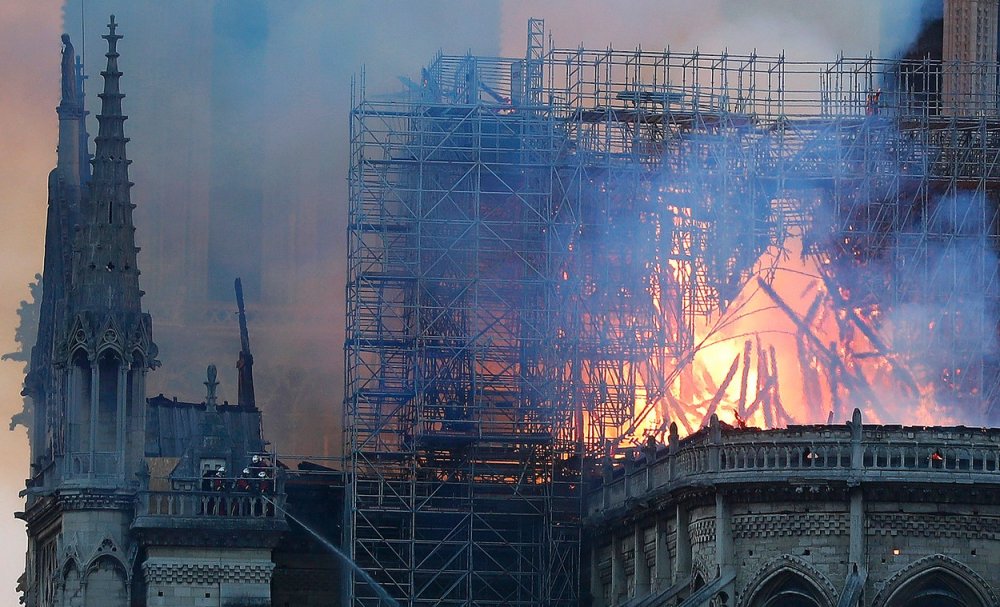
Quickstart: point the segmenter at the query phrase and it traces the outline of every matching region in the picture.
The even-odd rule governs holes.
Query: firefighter
[[[879,109],[881,90],[880,88],[874,92],[870,92],[866,97],[866,116],[875,116],[879,114]]]
[[[213,486],[216,475],[216,471],[207,465],[202,473],[201,482],[201,489],[204,493],[213,491]],[[203,496],[199,505],[199,514],[204,514],[213,510],[215,502],[213,496],[206,499]]]
[[[214,477],[212,487],[214,491],[223,491],[228,488],[228,483],[226,477],[226,470],[224,466],[219,466],[216,471]]]
[[[250,476],[256,479],[259,475],[258,473],[266,469],[267,465],[263,457],[258,454],[252,456],[250,465],[248,467]]]
[[[210,468],[206,466],[204,470],[202,475],[201,488],[202,491],[213,491],[213,481],[215,477],[215,471]]]
[[[271,478],[271,476],[268,471],[264,470],[258,471],[258,486],[259,492],[263,494],[271,492],[273,488]]]
[[[251,474],[249,468],[244,468],[241,473],[240,477],[236,480],[236,487],[238,491],[245,492],[249,492],[251,489]]]

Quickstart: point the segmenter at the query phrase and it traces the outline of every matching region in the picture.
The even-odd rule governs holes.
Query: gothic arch
[[[90,452],[92,447],[90,437],[92,418],[91,402],[92,398],[93,368],[96,363],[85,343],[77,342],[69,352],[69,368],[65,378],[64,392],[66,400],[68,425],[66,440],[71,458],[71,470],[73,474],[90,472],[91,461],[82,455]],[[76,459],[78,455],[83,459]]]
[[[906,567],[890,578],[876,596],[873,605],[877,607],[922,607],[926,605],[940,605],[950,607],[985,607],[1000,604],[990,586],[979,574],[961,562],[942,554],[935,554],[917,560]]]
[[[94,557],[88,565],[84,579],[85,591],[84,607],[102,607],[108,604],[128,604],[129,577],[127,569],[121,559],[106,553],[102,553]]]
[[[122,392],[126,378],[123,374],[127,366],[120,351],[116,345],[105,345],[99,350],[95,362],[95,372],[96,388],[93,393],[98,397],[93,410],[97,417],[92,422],[95,426],[91,435],[95,441],[91,449],[96,452],[113,452],[119,448],[119,426],[121,422]]]
[[[76,355],[77,351],[82,350],[89,360],[94,352],[94,344],[92,343],[90,325],[83,316],[77,316],[72,323],[70,331],[67,334],[66,351],[68,361],[72,362]]]
[[[66,559],[61,568],[61,576],[64,580],[68,574],[69,575],[72,570],[75,570],[77,574],[79,574],[80,568],[79,564],[74,556],[71,556]]]
[[[73,599],[80,595],[82,587],[82,578],[79,565],[75,558],[69,558],[62,568],[62,573],[59,585],[56,591],[56,604],[72,604]]]
[[[98,355],[110,350],[117,354],[120,359],[124,360],[126,347],[124,341],[123,333],[114,320],[110,318],[101,331],[96,349]]]
[[[781,607],[785,605],[792,605],[806,607],[832,607],[836,602],[836,589],[824,574],[801,558],[788,554],[784,554],[769,561],[759,568],[749,583],[744,587],[737,604],[746,607]]]
[[[79,342],[74,344],[69,352],[68,360],[71,365],[83,363],[85,362],[88,366],[95,357],[89,349],[86,343]]]
[[[124,555],[119,548],[118,543],[112,535],[105,535],[101,541],[93,551],[87,563],[86,571],[90,571],[99,560],[103,558],[109,558],[117,562],[117,566],[126,572],[128,568]]]
[[[132,370],[140,371],[146,367],[146,357],[142,349],[138,346],[134,346],[131,352],[130,362]]]
[[[690,586],[690,590],[694,592],[705,586],[711,580],[716,577],[710,573],[709,565],[696,557],[691,567]]]

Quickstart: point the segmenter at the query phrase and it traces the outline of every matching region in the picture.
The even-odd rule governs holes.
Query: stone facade
[[[732,429],[718,423],[682,441],[674,432],[668,448],[646,449],[606,470],[604,482],[587,500],[591,599],[594,606],[684,605],[847,607],[904,607],[926,605],[985,607],[1000,604],[1000,430],[887,426],[863,427],[858,411],[847,426],[794,426],[781,430]]]
[[[997,85],[997,43],[998,11],[1000,7],[998,0],[944,0],[945,11],[943,39],[942,108],[946,114],[977,115],[987,112],[996,105]]]

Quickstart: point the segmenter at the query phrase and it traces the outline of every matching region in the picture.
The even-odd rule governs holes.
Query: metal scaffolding
[[[883,358],[904,395],[918,399],[912,384],[930,385],[938,401],[985,417],[1000,396],[996,353],[997,271],[1000,138],[996,93],[964,96],[960,112],[940,100],[942,74],[980,67],[841,58],[829,63],[796,63],[774,56],[543,48],[542,22],[531,20],[525,59],[438,55],[402,99],[368,98],[362,80],[355,92],[351,137],[345,412],[350,555],[404,605],[576,605],[580,596],[580,497],[589,462],[606,455],[651,416],[697,429],[685,416],[684,375],[700,346],[694,326],[702,319],[723,316],[753,276],[766,288],[773,271],[763,254],[797,237],[821,269],[825,295],[845,332],[868,335],[874,352],[851,352],[809,334],[810,316],[798,318],[805,356],[827,364],[834,407],[851,393],[877,411],[879,395],[858,367],[874,355]],[[355,605],[378,605],[377,594],[359,577],[352,586]],[[779,422],[780,403],[765,403],[766,381],[754,402]],[[888,319],[892,310],[918,310],[919,314]],[[700,408],[707,419],[719,402]],[[725,384],[738,373],[735,360]]]

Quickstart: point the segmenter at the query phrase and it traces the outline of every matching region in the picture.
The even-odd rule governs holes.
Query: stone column
[[[658,518],[656,522],[655,535],[655,556],[653,589],[657,591],[667,588],[671,583],[671,569],[668,540],[668,526],[666,520]]]
[[[716,492],[716,560],[721,574],[725,573],[732,569],[734,563],[731,506],[721,492]]]
[[[850,504],[850,533],[849,556],[849,564],[853,566],[857,566],[859,570],[863,570],[865,562],[865,527],[864,523],[865,519],[864,504],[862,490],[859,486],[851,489]]]
[[[620,597],[627,593],[624,560],[624,556],[621,551],[621,540],[616,537],[612,539],[611,552],[611,577],[610,600],[610,605],[618,605],[622,602]]]
[[[80,431],[78,418],[79,414],[76,408],[80,404],[76,402],[80,390],[77,383],[79,379],[76,365],[70,363],[67,368],[65,393],[64,393],[66,406],[64,420],[65,426],[63,455],[64,455],[62,475],[63,478],[69,477],[73,472],[73,460],[76,448],[77,435]]]
[[[679,581],[691,575],[692,559],[692,552],[689,527],[690,521],[690,515],[686,508],[682,505],[678,503],[676,515],[676,548],[675,571],[675,580]]]
[[[606,607],[606,603],[604,599],[604,590],[600,573],[600,555],[598,546],[596,544],[592,546],[590,553],[591,555],[591,570],[590,589],[593,607]]]
[[[863,497],[860,478],[864,468],[863,421],[860,409],[855,407],[850,425],[852,446],[852,478],[848,481],[850,488],[850,518],[849,563],[853,566],[857,566],[859,570],[863,570],[865,566],[865,518]]]
[[[89,445],[87,451],[89,462],[88,475],[93,477],[96,460],[97,427],[100,422],[99,416],[100,374],[100,370],[99,355],[96,355],[91,363],[91,392],[89,434]]]
[[[634,597],[645,596],[651,592],[650,581],[650,570],[646,559],[645,542],[645,535],[643,525],[636,523],[634,530]]]
[[[118,370],[116,404],[116,451],[118,455],[117,468],[118,477],[125,478],[126,460],[131,454],[127,448],[127,437],[126,400],[128,398],[127,389],[127,366],[124,360],[120,360]]]

